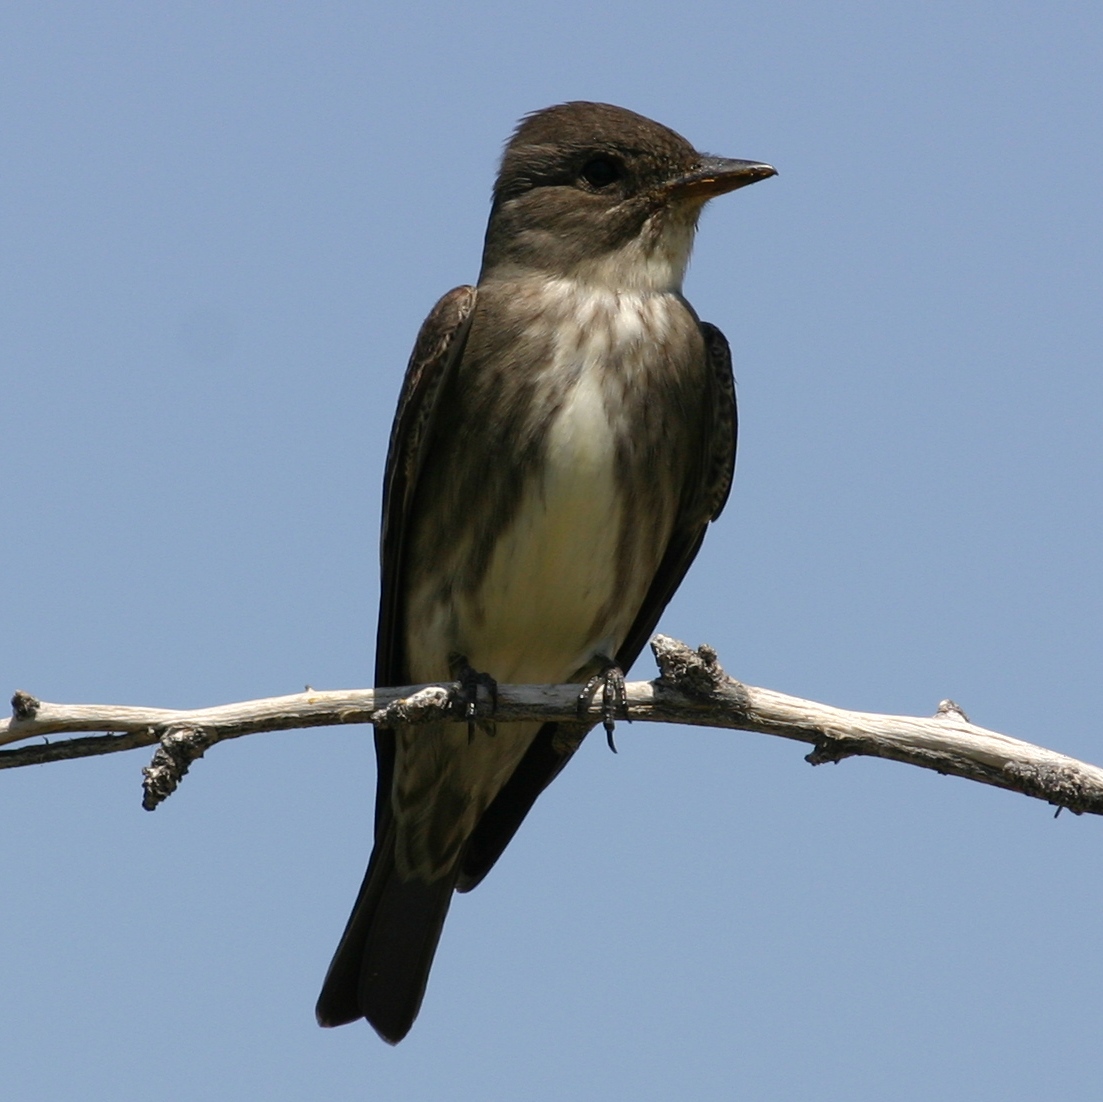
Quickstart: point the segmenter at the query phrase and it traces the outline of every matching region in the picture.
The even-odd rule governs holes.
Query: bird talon
[[[498,701],[498,688],[496,680],[487,673],[476,671],[463,655],[453,655],[449,661],[456,681],[453,691],[454,697],[454,706],[461,718],[466,720],[468,728],[468,742],[473,741],[478,720],[478,691],[480,686],[484,688],[490,697],[492,715],[496,712]],[[489,735],[494,735],[493,722],[483,724]]]
[[[608,748],[614,753],[618,752],[615,744],[614,737],[615,723],[611,721],[603,723],[606,733]]]
[[[603,668],[586,682],[577,699],[577,710],[582,717],[599,685],[602,687],[602,722],[606,733],[608,748],[613,752],[617,752],[614,740],[615,723],[618,712],[626,721],[632,722],[628,712],[627,697],[624,674],[612,660],[602,657]]]

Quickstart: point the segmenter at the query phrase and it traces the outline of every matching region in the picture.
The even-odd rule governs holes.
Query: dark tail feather
[[[454,889],[455,875],[446,875],[433,883],[401,879],[394,865],[393,827],[376,844],[354,908],[328,971],[316,1008],[317,1021],[323,1026],[337,1026],[365,1017],[385,1041],[395,1045],[407,1034],[420,1008],[431,966]]]

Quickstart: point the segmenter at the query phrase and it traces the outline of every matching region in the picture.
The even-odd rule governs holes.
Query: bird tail
[[[393,822],[376,843],[358,897],[326,976],[315,1012],[321,1026],[332,1027],[365,1017],[385,1041],[396,1045],[408,1032],[420,1008],[430,970],[455,885],[457,869],[433,882],[401,878],[395,866],[394,826]]]

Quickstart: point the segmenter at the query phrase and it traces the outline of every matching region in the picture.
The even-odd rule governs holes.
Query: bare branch
[[[661,671],[659,679],[626,685],[629,718],[758,732],[808,743],[814,748],[805,758],[814,765],[861,755],[892,759],[1018,792],[1079,813],[1103,814],[1103,769],[974,725],[952,701],[943,701],[932,718],[897,716],[849,711],[743,684],[726,675],[709,646],[695,651],[669,637],[657,636],[651,644]],[[111,706],[49,704],[20,691],[13,699],[13,718],[0,722],[0,745],[62,732],[106,732],[110,733],[0,752],[0,769],[161,744],[146,773],[146,807],[151,809],[173,791],[191,763],[216,742],[259,732],[352,723],[411,724],[456,715],[452,686],[424,685],[372,690],[316,691],[195,710],[175,710]],[[600,719],[600,703],[579,710],[577,685],[500,686],[493,721]]]

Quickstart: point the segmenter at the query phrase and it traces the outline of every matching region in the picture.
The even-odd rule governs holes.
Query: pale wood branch
[[[1103,769],[972,724],[956,704],[945,700],[930,718],[849,711],[740,683],[725,674],[709,646],[695,651],[669,637],[657,636],[651,644],[661,672],[657,680],[627,684],[628,718],[750,731],[794,739],[814,746],[805,759],[815,765],[861,755],[891,759],[1015,791],[1079,813],[1103,814]],[[145,807],[152,809],[175,788],[191,762],[217,741],[267,731],[352,723],[407,724],[456,715],[452,686],[432,685],[370,690],[314,691],[195,710],[45,703],[21,692],[13,697],[13,718],[0,722],[0,745],[63,732],[110,732],[0,752],[0,769],[160,744],[146,775]],[[579,712],[579,685],[501,685],[492,721],[600,719],[600,707],[591,702]]]

